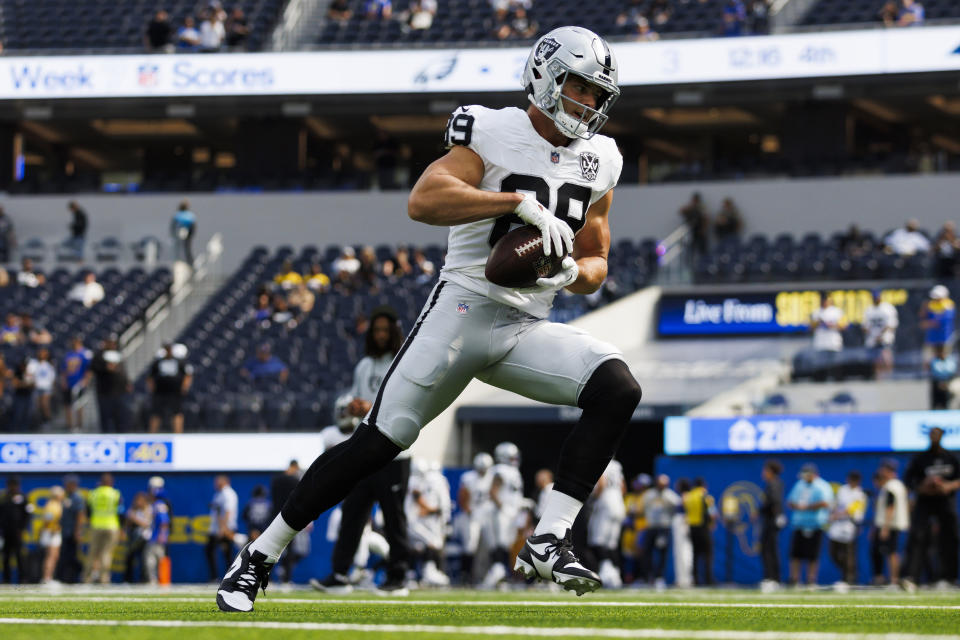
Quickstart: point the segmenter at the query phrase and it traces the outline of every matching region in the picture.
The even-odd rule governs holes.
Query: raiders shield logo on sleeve
[[[535,63],[538,65],[542,64],[545,60],[549,60],[561,46],[559,42],[552,38],[545,38],[538,44],[534,55]]]
[[[599,166],[599,158],[597,154],[590,152],[581,152],[579,158],[580,168],[584,178],[589,181],[595,180],[598,174]]]

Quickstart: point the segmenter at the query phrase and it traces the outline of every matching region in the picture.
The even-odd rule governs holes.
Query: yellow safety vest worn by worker
[[[89,493],[88,498],[91,514],[89,523],[91,528],[105,530],[119,530],[120,526],[118,511],[121,498],[120,492],[115,487],[101,486]]]
[[[686,514],[689,526],[703,526],[708,524],[708,507],[711,506],[708,501],[712,502],[712,498],[706,494],[706,489],[703,487],[695,487],[683,495],[684,510]]]

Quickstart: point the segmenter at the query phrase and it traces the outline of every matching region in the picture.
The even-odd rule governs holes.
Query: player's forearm
[[[511,213],[522,200],[522,195],[518,193],[505,193],[485,191],[477,188],[449,174],[435,173],[423,176],[413,188],[408,201],[408,214],[411,219],[427,224],[442,226],[452,226],[492,218]]]
[[[577,265],[579,269],[579,274],[576,281],[567,287],[567,290],[575,294],[589,294],[598,290],[602,284],[607,275],[607,261],[601,257],[591,256],[577,259]]]

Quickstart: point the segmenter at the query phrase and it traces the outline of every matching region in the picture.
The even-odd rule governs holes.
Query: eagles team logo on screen
[[[580,152],[579,159],[580,167],[584,178],[589,181],[595,180],[598,174],[599,168],[599,157],[597,154],[590,152]]]
[[[536,64],[542,64],[545,60],[549,60],[559,49],[561,46],[559,42],[552,38],[544,38],[537,46],[534,56]]]

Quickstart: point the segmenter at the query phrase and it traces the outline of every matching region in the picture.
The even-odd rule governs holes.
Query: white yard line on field
[[[687,638],[698,640],[959,640],[960,636],[946,635],[891,633],[846,633],[775,631],[640,629],[604,628],[556,628],[493,626],[416,625],[289,622],[146,620],[88,620],[0,618],[0,625],[102,626],[109,627],[190,628],[264,629],[393,633],[430,633],[471,636],[593,637],[598,638],[680,639]]]
[[[645,607],[719,608],[790,609],[880,609],[903,610],[960,610],[960,605],[929,605],[866,603],[740,603],[721,602],[637,601],[553,600],[463,600],[367,599],[353,599],[265,597],[259,601],[263,606],[271,603],[288,604],[382,605],[498,607]],[[208,604],[215,600],[211,597],[169,597],[157,598],[114,596],[51,596],[14,596],[0,595],[0,603],[61,601],[94,602],[160,603],[164,602]]]

